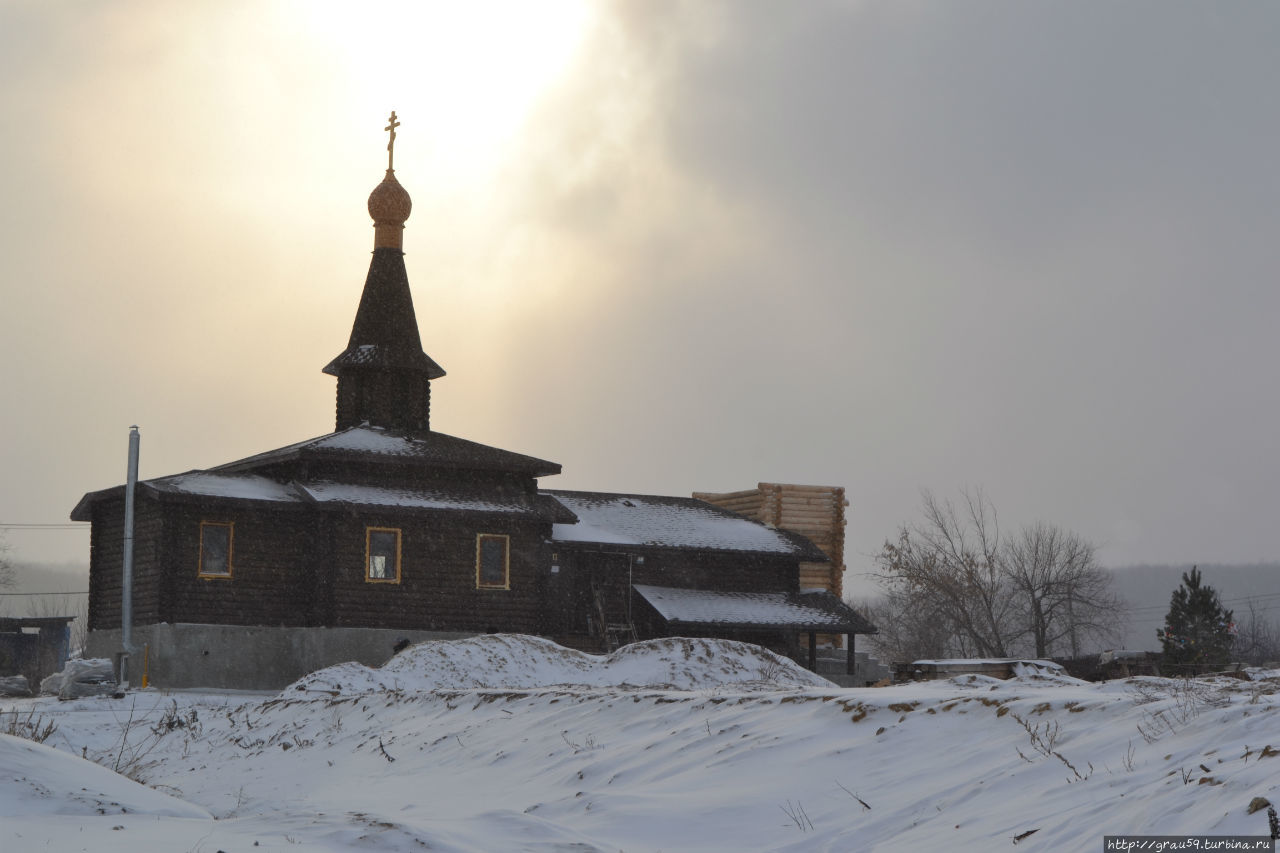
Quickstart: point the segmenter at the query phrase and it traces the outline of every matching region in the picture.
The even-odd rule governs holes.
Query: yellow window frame
[[[234,530],[234,522],[220,521],[209,521],[201,520],[199,529],[198,569],[197,573],[199,578],[227,580],[233,578]],[[205,559],[205,530],[212,527],[225,528],[227,533],[226,563],[225,572],[207,572],[204,565]]]
[[[476,589],[510,590],[510,544],[508,535],[480,533],[477,537],[476,546]],[[503,582],[499,584],[487,583],[483,581],[482,571],[483,548],[485,540],[492,540],[501,541],[503,546]]]
[[[369,526],[366,530],[366,548],[364,564],[365,582],[370,583],[382,583],[399,584],[401,580],[401,562],[402,534],[400,528],[379,527]],[[370,575],[372,553],[371,548],[372,535],[376,533],[391,533],[395,535],[394,576],[379,578]]]

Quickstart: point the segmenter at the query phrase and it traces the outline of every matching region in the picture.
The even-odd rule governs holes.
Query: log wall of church
[[[588,617],[597,618],[591,590],[593,585],[600,590],[609,619],[619,613],[639,614],[629,586],[637,584],[708,590],[731,590],[743,592],[798,592],[796,560],[792,557],[704,550],[629,546],[605,547],[558,542],[553,546],[559,571],[550,577],[549,595],[545,610],[548,621],[544,632],[557,635],[589,632]],[[665,632],[655,632],[646,624],[636,625],[641,637],[664,636]]]
[[[90,562],[89,630],[120,628],[123,588],[124,498],[101,500],[94,508],[91,529]],[[160,543],[164,529],[164,517],[158,504],[140,495],[135,502],[134,535],[133,593],[132,605],[135,625],[155,622],[159,609]]]
[[[161,594],[157,621],[273,626],[301,626],[309,624],[310,602],[315,591],[308,582],[314,527],[308,512],[278,511],[241,504],[214,503],[170,505],[165,548],[165,573],[160,580]],[[200,572],[200,522],[231,523],[233,527],[230,576],[224,577],[201,577]]]
[[[644,563],[634,572],[634,583],[712,590],[730,589],[745,592],[758,592],[797,591],[797,562],[794,558],[724,552],[697,551],[682,549],[655,549],[645,555]]]
[[[135,512],[134,625],[186,623],[294,627],[312,626],[401,628],[408,630],[540,633],[550,524],[500,515],[451,512],[403,514],[362,511],[279,510],[233,502],[173,503],[139,500]],[[123,528],[123,500],[103,500],[95,507],[91,538],[90,630],[120,628]],[[372,526],[401,530],[400,583],[372,583],[366,580],[366,529]],[[509,589],[476,588],[476,534],[496,534],[509,536]],[[202,577],[199,570],[201,521],[233,524],[230,576]]]
[[[541,606],[547,559],[544,541],[550,534],[550,525],[491,514],[445,513],[408,518],[390,513],[361,512],[357,517],[343,516],[333,520],[332,536],[334,609],[332,624],[339,626],[373,625],[435,631],[519,632],[536,633],[542,630]],[[399,583],[371,583],[365,580],[365,532],[369,526],[401,529],[401,562]],[[509,589],[476,588],[477,534],[509,536]]]

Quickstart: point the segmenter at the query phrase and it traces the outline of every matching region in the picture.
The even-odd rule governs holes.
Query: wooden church
[[[380,665],[403,643],[504,631],[537,634],[589,651],[606,651],[637,639],[684,635],[750,640],[803,660],[805,636],[812,667],[815,636],[871,633],[875,629],[839,600],[838,571],[824,589],[801,588],[802,567],[842,566],[806,537],[700,499],[539,489],[539,478],[560,473],[560,464],[432,431],[430,423],[430,384],[446,373],[422,348],[402,250],[403,227],[411,212],[411,198],[395,177],[391,152],[386,173],[367,200],[374,227],[373,255],[347,346],[323,370],[337,379],[335,431],[221,466],[139,482],[134,495],[132,668],[158,686],[275,689],[314,669],[350,659]],[[112,656],[121,642],[125,486],[85,494],[70,518],[91,523],[88,656]]]

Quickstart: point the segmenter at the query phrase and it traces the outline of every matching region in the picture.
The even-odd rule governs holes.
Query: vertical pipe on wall
[[[123,686],[127,686],[127,658],[134,650],[132,642],[132,625],[133,621],[132,602],[133,551],[134,529],[134,500],[138,475],[138,466],[140,437],[137,425],[132,425],[130,429],[128,451],[128,467],[125,494],[125,516],[124,520],[122,586],[121,629],[122,658],[117,675],[119,683]]]

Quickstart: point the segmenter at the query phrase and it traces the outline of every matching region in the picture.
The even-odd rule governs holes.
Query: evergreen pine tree
[[[1233,641],[1232,612],[1223,608],[1215,589],[1201,583],[1201,575],[1194,566],[1190,572],[1183,574],[1181,586],[1172,594],[1170,607],[1162,630],[1158,630],[1158,638],[1162,641],[1164,660],[1176,672],[1188,673],[1208,670],[1225,666],[1229,661]]]

